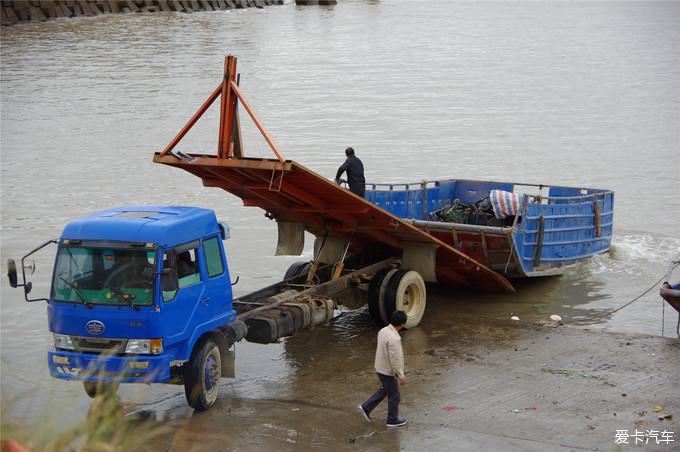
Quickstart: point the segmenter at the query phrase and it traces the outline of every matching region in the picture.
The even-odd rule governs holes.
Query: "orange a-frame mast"
[[[238,85],[237,78],[237,57],[230,55],[225,58],[223,80],[165,148],[160,154],[161,158],[171,152],[214,102],[217,98],[221,97],[217,154],[217,159],[234,158],[240,158],[244,156],[240,131],[240,124],[237,107],[239,101],[246,111],[279,161],[283,163],[285,159],[280,151],[245,98]]]

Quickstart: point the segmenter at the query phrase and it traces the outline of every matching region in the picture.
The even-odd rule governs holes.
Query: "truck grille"
[[[96,353],[119,354],[124,353],[127,343],[127,339],[118,339],[98,338],[80,337],[72,336],[72,340],[76,351],[90,353]]]

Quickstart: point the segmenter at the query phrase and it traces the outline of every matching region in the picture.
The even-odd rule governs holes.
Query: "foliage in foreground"
[[[30,425],[13,420],[8,422],[7,407],[3,405],[2,416],[1,437],[3,441],[13,439],[23,446],[31,450],[54,451],[94,451],[139,450],[147,449],[152,442],[169,431],[169,427],[139,415],[126,415],[118,397],[107,395],[98,395],[93,401],[86,418],[74,426],[62,431],[56,431],[56,427],[50,427],[56,419],[32,420]],[[56,412],[54,416],[60,416]]]

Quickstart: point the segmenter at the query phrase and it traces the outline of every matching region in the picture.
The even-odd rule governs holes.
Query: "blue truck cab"
[[[59,240],[50,293],[47,299],[49,327],[54,336],[54,349],[48,357],[51,376],[63,379],[83,381],[87,393],[92,397],[101,392],[115,390],[119,383],[156,382],[184,384],[188,402],[194,409],[205,410],[215,404],[221,376],[233,376],[233,344],[245,334],[235,321],[236,314],[232,307],[232,288],[223,242],[228,236],[228,228],[218,222],[213,210],[176,206],[125,206],[95,213],[67,224]],[[24,271],[24,293],[31,292]],[[16,286],[16,268],[12,262],[14,281]]]

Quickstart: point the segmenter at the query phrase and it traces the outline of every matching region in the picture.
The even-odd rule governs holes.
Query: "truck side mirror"
[[[24,288],[25,295],[27,295],[31,292],[32,288],[32,283],[29,281],[24,284],[20,285],[18,283],[18,279],[15,260],[9,258],[8,263],[8,272],[7,274],[11,288],[15,288],[19,286],[23,286]]]
[[[7,275],[9,280],[9,283],[12,288],[16,288],[18,285],[18,283],[16,265],[15,261],[13,259],[9,259],[7,263],[8,269]]]
[[[32,289],[32,284],[30,281],[26,281],[26,272],[30,275],[35,271],[35,261],[26,262],[27,258],[50,244],[59,243],[55,240],[49,240],[25,255],[21,260],[23,284],[19,284],[18,280],[16,264],[14,260],[8,260],[8,275],[10,286],[14,288],[19,287],[24,287],[24,297],[27,302],[44,301],[49,301],[48,298],[43,298],[29,299],[28,296]]]
[[[161,284],[161,290],[169,292],[173,292],[178,290],[178,279],[177,272],[175,268],[170,267],[164,269],[160,272]]]
[[[223,241],[224,240],[230,239],[230,229],[227,223],[219,222],[218,225],[220,231],[220,235]]]

